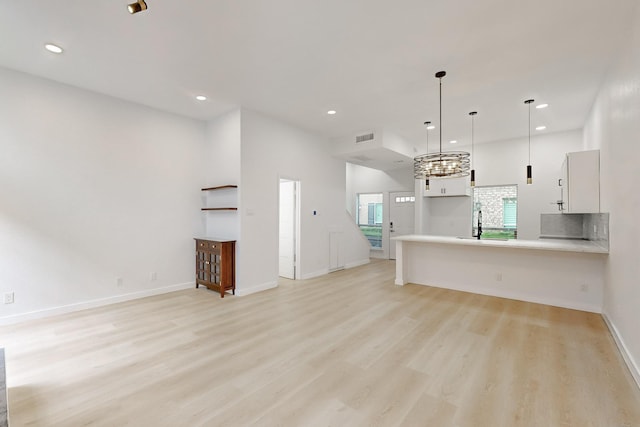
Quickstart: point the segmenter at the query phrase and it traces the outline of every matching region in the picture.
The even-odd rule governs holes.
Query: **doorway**
[[[298,279],[299,274],[297,266],[298,255],[299,215],[299,181],[284,179],[280,179],[279,190],[279,276],[289,279]]]
[[[396,242],[390,239],[393,237],[412,234],[414,233],[415,203],[415,197],[413,192],[391,192],[389,195],[389,240],[389,259],[396,259]]]

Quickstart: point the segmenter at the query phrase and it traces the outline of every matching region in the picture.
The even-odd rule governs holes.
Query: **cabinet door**
[[[566,182],[567,190],[567,198],[566,213],[597,213],[600,211],[599,178],[599,150],[592,150],[590,151],[576,152],[567,154],[566,162],[567,176]]]
[[[430,181],[430,190],[425,192],[425,197],[440,197],[463,196],[470,196],[470,184],[469,177],[462,177],[460,178],[446,178],[434,179]]]

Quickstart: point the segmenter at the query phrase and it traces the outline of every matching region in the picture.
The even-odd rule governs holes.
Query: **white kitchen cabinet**
[[[424,192],[424,197],[440,197],[463,196],[470,196],[470,181],[469,177],[463,177],[459,178],[448,178],[430,179],[430,190]]]
[[[600,212],[600,181],[599,150],[586,151],[567,153],[562,166],[562,177],[559,181],[561,193],[561,202],[560,207],[563,213],[596,213]]]

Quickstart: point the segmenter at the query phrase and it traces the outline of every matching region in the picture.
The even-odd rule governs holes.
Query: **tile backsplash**
[[[595,241],[605,247],[608,247],[609,231],[609,213],[598,213],[594,214],[541,214],[540,238],[548,238],[581,239]]]
[[[583,214],[541,214],[541,226],[540,233],[541,237],[550,238],[573,238],[580,239],[584,238]]]

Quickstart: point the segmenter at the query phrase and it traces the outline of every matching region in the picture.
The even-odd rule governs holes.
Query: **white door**
[[[414,233],[414,226],[415,210],[414,212],[415,198],[413,192],[391,192],[390,197],[389,224],[390,238],[397,236],[412,234]],[[389,259],[396,259],[396,242],[390,239],[389,246]]]
[[[295,279],[296,245],[296,190],[297,186],[295,181],[284,180],[280,180],[279,211],[279,276],[291,279]]]

